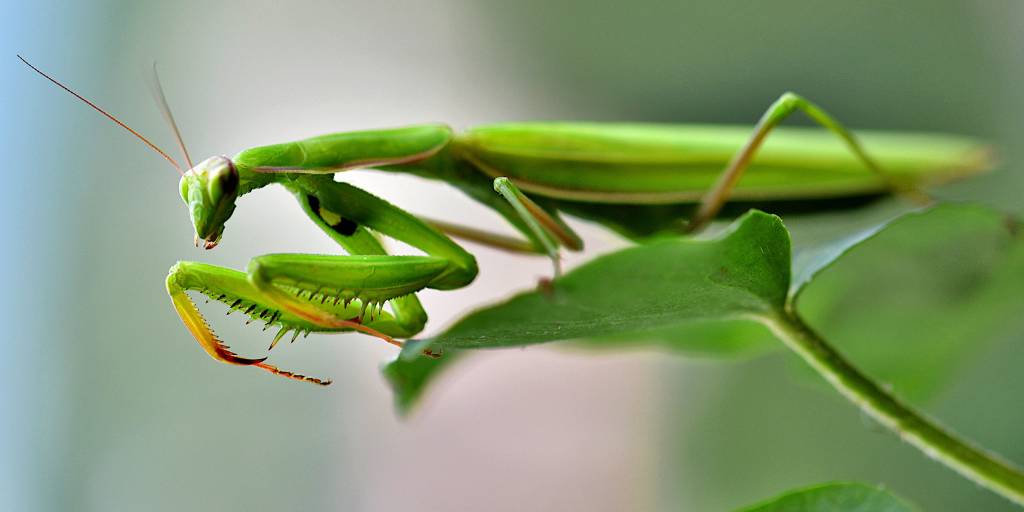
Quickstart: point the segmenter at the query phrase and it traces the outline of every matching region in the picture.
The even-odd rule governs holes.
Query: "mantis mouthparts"
[[[218,245],[218,241],[203,240],[203,248],[206,250],[210,250],[214,248]],[[194,235],[194,243],[195,247],[200,248],[200,239],[198,235]]]

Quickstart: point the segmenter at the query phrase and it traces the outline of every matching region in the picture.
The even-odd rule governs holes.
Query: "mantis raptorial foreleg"
[[[299,254],[272,254],[253,258],[247,269],[248,281],[261,293],[264,300],[275,306],[319,327],[330,329],[353,329],[377,336],[396,344],[389,336],[408,337],[422,329],[425,318],[407,315],[401,308],[396,308],[394,320],[386,324],[373,324],[375,318],[382,314],[383,305],[388,301],[411,294],[426,287],[446,270],[448,263],[445,259],[426,256],[398,256],[356,255],[342,256]],[[357,299],[361,305],[358,314],[353,316],[349,311],[318,307],[330,301],[334,306],[340,302],[346,305]],[[320,304],[314,302],[318,296]]]
[[[282,326],[274,340],[274,344],[290,330],[296,335],[304,331],[319,330],[314,326],[275,309],[261,300],[260,294],[247,282],[245,274],[234,270],[195,262],[180,262],[171,268],[166,281],[166,287],[176,311],[189,331],[209,355],[216,360],[229,364],[256,367],[286,377],[326,385],[331,382],[285,371],[264,362],[266,358],[250,359],[237,356],[215,334],[187,294],[187,290],[199,291],[208,297],[228,304],[229,308],[251,315],[252,319],[260,318],[267,322],[266,328],[275,325]]]
[[[477,269],[475,258],[450,239],[415,216],[374,195],[346,183],[335,182],[331,175],[310,175],[297,178],[290,187],[299,197],[307,214],[336,241],[351,252],[377,254],[384,253],[379,245],[374,249],[369,247],[365,240],[359,241],[357,247],[352,245],[362,227],[406,243],[429,255],[443,260],[447,264],[441,273],[430,281],[429,287],[437,289],[449,289],[463,287],[475,278]]]
[[[801,111],[817,123],[838,136],[848,147],[851,152],[871,171],[886,181],[890,181],[880,167],[865,151],[851,132],[825,111],[810,101],[792,92],[786,92],[770,106],[757,123],[751,136],[739,151],[731,159],[712,188],[703,196],[688,228],[690,232],[697,232],[716,216],[767,136],[780,122],[796,111]]]
[[[332,181],[329,176],[304,176],[289,184],[307,215],[351,255],[270,254],[252,258],[246,272],[192,262],[180,262],[172,268],[167,280],[167,288],[179,316],[207,353],[223,363],[254,366],[287,377],[324,384],[320,380],[286,372],[257,359],[240,358],[216,337],[185,292],[192,289],[251,316],[281,328],[270,347],[274,346],[286,333],[360,331],[400,346],[394,337],[407,338],[422,330],[427,317],[413,293],[428,287],[445,289],[467,285],[476,274],[475,259],[451,241],[413,216],[377,197],[350,185]],[[426,256],[388,256],[370,230],[396,238],[424,251]],[[384,303],[390,303],[391,313],[384,311]]]
[[[437,273],[444,266],[431,262],[406,260],[398,262],[389,259],[384,265],[392,267],[393,273],[407,276],[404,286],[396,283],[402,279],[361,279],[373,265],[379,265],[388,256],[328,256],[282,254],[255,257],[248,274],[231,269],[195,262],[180,262],[171,269],[167,279],[167,289],[177,312],[188,329],[211,357],[224,363],[257,367],[287,377],[323,384],[327,382],[281,370],[263,362],[265,358],[254,359],[238,357],[218,338],[185,292],[191,290],[228,305],[229,309],[250,316],[248,323],[257,320],[266,322],[264,331],[272,326],[279,327],[270,348],[291,331],[293,341],[300,333],[356,330],[394,342],[392,336],[407,337],[421,330],[426,319],[414,297],[402,297],[409,290],[422,289],[423,276]],[[305,280],[319,278],[317,271],[320,266],[331,267],[331,277],[340,278],[333,282],[313,284]],[[276,272],[280,265],[293,265],[297,268],[284,273]],[[382,310],[383,304],[392,297],[392,314]],[[404,258],[427,260],[432,258],[412,256]],[[361,288],[358,292],[351,291],[353,283]]]

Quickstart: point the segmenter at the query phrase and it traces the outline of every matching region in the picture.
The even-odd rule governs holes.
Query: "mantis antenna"
[[[33,70],[48,80],[71,94],[125,129],[139,139],[169,162],[177,170],[179,174],[184,175],[180,165],[170,156],[142,135],[118,119],[95,104],[34,66],[21,56],[16,55],[21,61]]]
[[[152,91],[158,107],[161,113],[170,126],[174,134],[178,144],[190,169],[194,166],[187,150],[184,142],[167,101],[158,75],[156,61],[153,61],[152,65],[153,83],[153,87]]]

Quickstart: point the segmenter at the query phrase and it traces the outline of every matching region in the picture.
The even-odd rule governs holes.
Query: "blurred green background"
[[[166,268],[181,258],[242,267],[251,255],[277,251],[334,252],[282,190],[262,191],[242,200],[218,250],[197,253],[172,170],[135,140],[26,69],[13,55],[19,52],[168,148],[174,145],[147,93],[144,73],[152,58],[160,62],[165,88],[192,153],[198,157],[334,131],[444,120],[456,127],[525,118],[752,123],[781,92],[794,89],[855,127],[948,131],[988,137],[998,144],[1003,164],[996,173],[940,191],[945,198],[978,200],[1022,213],[1024,100],[1023,7],[1017,2],[740,2],[612,2],[572,1],[466,2],[9,2],[0,10],[4,152],[3,250],[6,365],[0,375],[0,508],[7,510],[256,510],[269,509],[424,510],[725,510],[801,485],[841,478],[882,483],[930,510],[1010,510],[1009,504],[938,466],[866,420],[834,394],[794,371],[785,353],[732,364],[702,361],[651,352],[587,355],[544,347],[482,354],[451,371],[412,420],[398,422],[377,368],[395,352],[361,336],[316,337],[276,349],[272,358],[283,367],[335,378],[334,387],[317,389],[214,363],[201,352],[173,312],[162,286]],[[964,358],[934,392],[914,395],[914,402],[967,436],[1024,464],[1023,326],[1011,322],[962,347],[965,332],[955,340]],[[528,286],[549,270],[546,262],[472,248],[481,257],[482,277],[466,290],[424,294],[433,333],[466,309]],[[503,229],[497,219],[446,187],[409,178],[361,173],[352,180],[416,213]],[[263,351],[267,338],[208,307],[218,332],[245,355]],[[580,226],[593,251],[573,262],[623,244],[598,227]],[[876,291],[885,307],[900,307],[899,287],[861,292],[862,307]],[[996,298],[1019,311],[1023,299],[1012,289]],[[871,346],[849,347],[871,372]],[[930,358],[927,342],[907,346]]]

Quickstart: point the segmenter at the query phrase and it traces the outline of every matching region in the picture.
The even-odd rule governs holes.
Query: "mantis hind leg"
[[[744,145],[732,158],[720,175],[714,186],[703,196],[688,228],[690,232],[698,231],[717,215],[763,142],[772,129],[794,112],[801,111],[813,120],[839,137],[856,157],[871,171],[890,183],[891,188],[896,189],[881,168],[865,151],[857,139],[850,131],[824,110],[806,99],[792,92],[786,92],[767,109],[758,122],[751,136]]]
[[[458,239],[470,241],[493,248],[509,252],[521,254],[546,254],[546,251],[530,241],[504,235],[473,227],[421,216],[424,222],[447,235]]]

